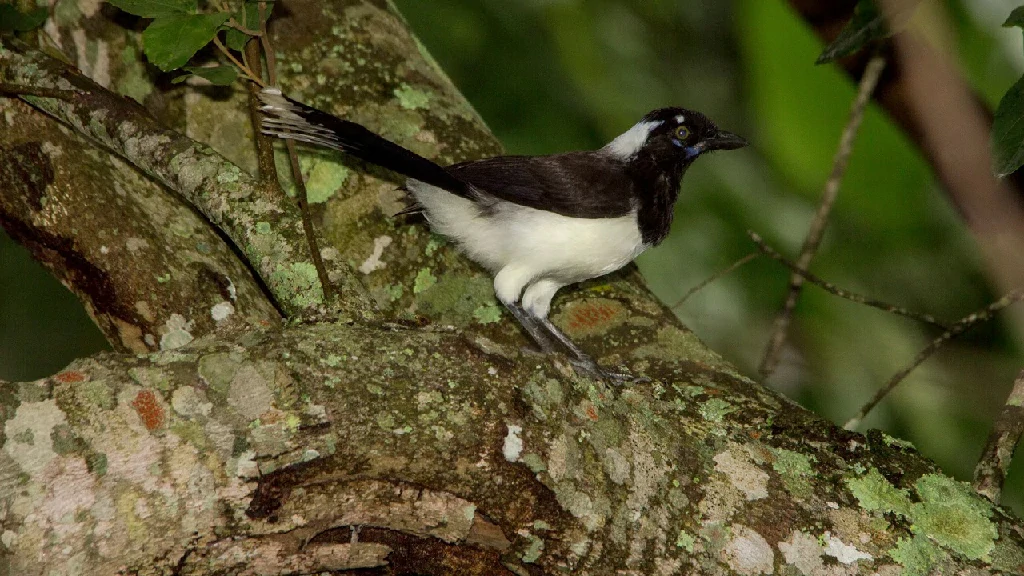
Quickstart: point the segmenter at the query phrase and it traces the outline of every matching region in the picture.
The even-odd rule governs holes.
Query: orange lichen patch
[[[77,383],[82,382],[88,379],[86,375],[77,371],[69,371],[58,373],[54,378],[59,382],[65,384]]]
[[[625,322],[627,318],[627,313],[625,307],[617,301],[601,298],[593,298],[582,301],[570,303],[556,319],[570,335],[575,337],[595,335],[603,333]]]
[[[131,404],[136,410],[147,429],[151,431],[155,430],[163,426],[165,419],[165,414],[164,410],[160,405],[154,393],[149,390],[144,390],[139,392]]]
[[[599,419],[599,415],[597,407],[589,401],[585,400],[581,402],[580,408],[585,416],[591,420],[596,421]]]
[[[285,419],[286,414],[280,410],[276,409],[272,409],[260,414],[259,418],[261,423],[267,425],[272,425],[280,422]]]

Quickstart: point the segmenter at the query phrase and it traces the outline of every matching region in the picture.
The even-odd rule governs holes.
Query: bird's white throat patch
[[[662,124],[664,121],[649,121],[638,123],[624,133],[617,137],[605,146],[604,150],[617,157],[623,160],[627,160],[636,155],[646,142],[651,132]]]

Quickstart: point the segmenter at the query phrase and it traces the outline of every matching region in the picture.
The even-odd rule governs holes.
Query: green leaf
[[[181,14],[159,18],[153,21],[142,34],[145,54],[153,64],[165,72],[182,67],[199,50],[212,40],[223,23],[231,16],[227,13],[216,13],[212,14]]]
[[[146,18],[157,18],[179,14],[185,14],[197,11],[197,0],[106,0],[111,4],[128,13]]]
[[[820,55],[816,63],[821,64],[828,63],[859,51],[872,41],[887,37],[889,33],[885,18],[873,0],[861,0],[855,8],[853,17],[831,44],[826,47]]]
[[[26,13],[21,13],[12,4],[0,4],[0,31],[13,31],[22,32],[34,29],[42,25],[46,20],[48,16],[48,11],[46,7],[41,7]]]
[[[233,16],[236,21],[247,29],[255,31],[259,29],[261,25],[259,17],[258,2],[246,2],[242,8]],[[233,28],[228,28],[225,37],[225,44],[233,50],[240,51],[243,49],[245,44],[251,36]],[[269,19],[273,6],[270,2],[264,12],[263,22]]]
[[[233,66],[229,65],[223,65],[212,67],[199,67],[187,66],[182,69],[190,73],[174,78],[171,82],[176,84],[183,82],[191,75],[199,76],[218,86],[223,86],[232,84],[238,77],[237,69]]]
[[[992,137],[992,144],[994,159],[994,165],[993,169],[997,176],[1004,177],[1014,172],[1024,164],[1024,77],[1010,88],[1001,101],[994,117]]]
[[[819,56],[815,64],[825,64],[852,54],[862,49],[873,42],[890,36],[904,26],[910,19],[921,0],[902,0],[896,3],[889,17],[880,10],[876,0],[860,0],[855,8],[852,19],[833,42],[826,47]]]
[[[1024,28],[1024,6],[1020,6],[1012,11],[1008,19],[1004,22],[1003,27],[1017,27]]]

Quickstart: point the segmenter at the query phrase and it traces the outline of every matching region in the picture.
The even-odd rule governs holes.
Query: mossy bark
[[[885,435],[847,433],[742,376],[705,346],[647,291],[634,268],[566,291],[556,302],[554,320],[606,364],[624,364],[652,382],[616,388],[576,377],[565,361],[524,352],[526,342],[490,294],[489,277],[420,225],[390,219],[398,200],[394,177],[319,151],[306,150],[302,164],[336,277],[345,279],[341,320],[309,320],[306,312],[325,308],[268,280],[277,268],[304,261],[298,214],[286,199],[261,196],[248,172],[254,165],[242,93],[218,99],[200,86],[168,91],[132,76],[133,58],[98,60],[109,48],[85,49],[76,60],[106,74],[107,84],[127,87],[179,131],[142,122],[140,108],[116,102],[99,82],[75,81],[88,100],[31,103],[116,152],[152,180],[168,185],[240,248],[237,265],[252,268],[297,323],[239,331],[212,331],[178,348],[139,356],[107,354],[77,361],[59,374],[33,383],[0,383],[0,545],[0,574],[302,574],[351,571],[363,574],[839,574],[1016,573],[1024,569],[1024,525],[942,473],[912,448]],[[498,144],[388,3],[367,0],[291,1],[276,2],[272,33],[285,92],[354,119],[423,154],[448,162],[499,152]],[[81,9],[58,24],[56,37],[131,45],[100,10]],[[60,86],[60,67],[35,52],[0,52],[0,77]],[[154,135],[174,143],[139,147],[122,137],[127,122],[139,143]],[[99,102],[112,111],[93,126],[78,120],[96,115],[82,103]],[[248,249],[253,234],[272,235],[285,243]],[[183,177],[199,165],[217,168],[183,188]],[[251,216],[269,205],[274,219]]]

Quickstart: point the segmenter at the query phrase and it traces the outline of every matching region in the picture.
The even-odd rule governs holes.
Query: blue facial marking
[[[701,153],[701,149],[696,146],[689,146],[684,148],[686,155],[686,159],[691,159],[696,157]]]

